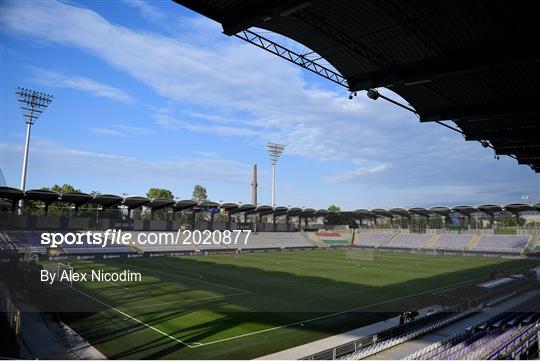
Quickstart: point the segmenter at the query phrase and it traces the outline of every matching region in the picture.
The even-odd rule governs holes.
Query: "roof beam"
[[[528,140],[533,141],[537,139],[539,130],[537,127],[511,128],[490,129],[486,127],[486,129],[478,130],[464,129],[462,128],[466,140],[504,140],[504,141],[513,139],[518,140]]]
[[[224,13],[222,23],[224,34],[231,36],[241,31],[246,30],[262,21],[267,21],[276,16],[287,16],[291,13],[310,5],[309,1],[301,0],[270,0],[260,1],[252,0],[243,3],[239,6],[233,8]]]
[[[351,90],[357,91],[371,88],[384,87],[391,88],[397,85],[409,86],[413,86],[432,82],[437,79],[453,76],[512,66],[526,64],[533,64],[538,54],[521,54],[511,53],[502,55],[494,49],[485,48],[461,52],[457,54],[449,54],[399,66],[394,66],[391,68],[386,68],[376,72],[349,77],[349,82],[351,85]]]
[[[518,103],[489,103],[479,104],[472,106],[457,105],[451,108],[442,109],[436,112],[420,114],[420,121],[425,122],[447,120],[470,121],[472,122],[481,120],[484,121],[488,120],[492,117],[506,116],[525,117],[530,117],[534,115],[540,116],[540,109],[538,104],[529,100],[524,98]]]
[[[341,74],[322,65],[314,61],[309,59],[305,56],[288,49],[281,45],[254,32],[249,30],[246,30],[234,35],[241,39],[267,51],[312,72],[325,78],[341,86],[348,87],[347,81]]]

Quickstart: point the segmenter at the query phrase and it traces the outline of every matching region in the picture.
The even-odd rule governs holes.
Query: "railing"
[[[311,355],[303,358],[307,360],[315,360],[336,359],[354,353],[371,346],[403,336],[414,334],[417,331],[425,330],[425,333],[434,329],[429,326],[437,324],[439,328],[446,324],[443,320],[456,320],[446,312],[440,312],[432,315],[426,316],[407,324],[393,327],[372,335],[367,336]],[[480,311],[479,306],[465,311],[457,312],[452,316],[460,315],[464,317],[470,313]],[[457,305],[457,310],[466,306]],[[414,337],[421,334],[419,331]],[[405,336],[401,342],[406,341]]]

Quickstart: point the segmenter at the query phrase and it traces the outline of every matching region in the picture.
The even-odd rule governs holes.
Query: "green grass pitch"
[[[158,258],[122,259],[103,261],[82,261],[71,263],[77,271],[101,268],[109,271],[127,269],[144,274],[142,283],[80,283],[76,285],[80,292],[68,289],[55,291],[59,303],[68,299],[76,307],[86,302],[101,306],[102,312],[68,312],[61,314],[64,320],[108,357],[130,359],[148,358],[207,359],[213,358],[238,359],[253,358],[309,342],[386,318],[410,307],[457,302],[462,295],[450,297],[439,292],[442,287],[453,289],[471,281],[480,282],[494,267],[505,270],[516,269],[531,264],[529,260],[507,260],[494,258],[378,253],[374,261],[347,259],[343,251],[301,251],[290,252]],[[69,292],[78,295],[78,301],[61,295]]]

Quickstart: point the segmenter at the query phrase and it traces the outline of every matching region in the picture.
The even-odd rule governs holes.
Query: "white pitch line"
[[[224,298],[226,297],[247,294],[251,292],[237,292],[239,293],[235,293],[215,296],[205,297],[175,301],[159,303],[129,307],[124,307],[120,308],[123,310],[127,310],[143,308],[150,307],[158,306],[175,304],[179,303],[196,301],[214,299]]]
[[[251,291],[235,287],[224,285],[219,284],[207,281],[201,279],[197,279],[180,275],[163,271],[156,270],[138,265],[130,265],[133,267],[144,269],[154,272],[159,273],[170,275],[176,277],[182,278],[195,281],[204,283],[216,286],[235,290],[247,293],[251,293]]]
[[[196,347],[201,345],[193,346],[178,339],[146,323],[114,307],[109,305],[106,303],[74,287],[71,288],[75,290],[85,296],[111,309],[136,322],[141,324],[175,341],[176,342],[181,344],[187,347],[192,348]]]
[[[408,298],[451,287],[477,280],[486,278],[486,276],[468,280],[442,287],[408,295],[389,300],[384,301],[343,311],[338,312],[328,315],[321,316],[284,325],[277,326],[270,328],[239,335],[226,338],[218,340],[207,342],[203,344],[192,346],[195,348],[208,345],[227,341],[231,340],[245,337],[289,327],[322,319],[337,316],[343,314],[360,310]]]

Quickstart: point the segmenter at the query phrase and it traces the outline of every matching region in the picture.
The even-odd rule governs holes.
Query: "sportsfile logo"
[[[98,246],[104,248],[108,246],[155,245],[236,245],[247,245],[251,230],[220,231],[178,230],[176,233],[172,232],[139,232],[135,238],[132,233],[121,230],[108,229],[104,232],[94,232],[90,231],[73,233],[49,232],[42,232],[40,244],[51,248],[55,248],[69,246],[81,245]]]

